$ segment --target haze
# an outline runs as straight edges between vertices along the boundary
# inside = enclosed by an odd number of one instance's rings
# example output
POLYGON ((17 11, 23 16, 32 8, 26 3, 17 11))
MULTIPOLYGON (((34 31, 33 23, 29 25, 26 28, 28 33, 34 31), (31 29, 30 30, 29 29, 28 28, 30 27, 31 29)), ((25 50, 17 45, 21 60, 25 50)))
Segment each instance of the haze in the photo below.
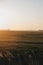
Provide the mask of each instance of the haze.
POLYGON ((43 0, 0 0, 0 29, 5 29, 18 30, 39 30, 39 29, 43 30, 43 0))

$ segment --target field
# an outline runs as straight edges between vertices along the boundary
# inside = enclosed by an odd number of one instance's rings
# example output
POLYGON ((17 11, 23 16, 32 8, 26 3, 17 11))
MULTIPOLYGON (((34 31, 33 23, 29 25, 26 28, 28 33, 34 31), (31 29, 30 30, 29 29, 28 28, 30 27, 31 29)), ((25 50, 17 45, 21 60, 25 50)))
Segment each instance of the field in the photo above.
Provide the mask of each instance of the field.
MULTIPOLYGON (((36 43, 34 44, 43 43, 43 31, 0 31, 0 47, 3 46, 1 47, 10 46, 14 45, 12 46, 17 45, 19 46, 20 45, 27 45, 28 44, 29 46, 30 42, 32 44, 36 43)), ((36 46, 36 45, 35 44, 35 46, 36 46)))
POLYGON ((43 31, 0 31, 0 65, 43 65, 43 31))

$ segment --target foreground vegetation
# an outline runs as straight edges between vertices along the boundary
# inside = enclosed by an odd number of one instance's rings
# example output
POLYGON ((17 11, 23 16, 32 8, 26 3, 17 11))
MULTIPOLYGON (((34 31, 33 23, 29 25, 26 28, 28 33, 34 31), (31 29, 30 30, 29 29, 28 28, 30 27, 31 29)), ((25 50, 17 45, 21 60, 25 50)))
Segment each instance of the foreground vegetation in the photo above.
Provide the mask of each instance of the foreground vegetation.
POLYGON ((43 65, 43 48, 41 47, 17 47, 16 49, 12 47, 13 48, 7 48, 3 49, 5 48, 0 48, 0 65, 43 65))

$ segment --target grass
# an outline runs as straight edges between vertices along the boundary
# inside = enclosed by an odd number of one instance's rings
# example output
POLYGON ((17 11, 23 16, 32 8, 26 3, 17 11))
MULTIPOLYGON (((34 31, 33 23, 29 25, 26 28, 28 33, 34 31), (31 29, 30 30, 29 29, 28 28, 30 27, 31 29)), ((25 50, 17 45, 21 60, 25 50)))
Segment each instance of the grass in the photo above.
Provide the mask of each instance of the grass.
POLYGON ((0 65, 43 65, 43 31, 0 31, 0 65))

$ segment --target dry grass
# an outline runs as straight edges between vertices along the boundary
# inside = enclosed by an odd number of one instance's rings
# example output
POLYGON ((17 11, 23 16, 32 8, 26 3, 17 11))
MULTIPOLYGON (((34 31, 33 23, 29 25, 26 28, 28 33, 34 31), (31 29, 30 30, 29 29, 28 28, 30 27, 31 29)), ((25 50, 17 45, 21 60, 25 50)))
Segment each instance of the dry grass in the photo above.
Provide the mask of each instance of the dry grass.
POLYGON ((18 45, 19 42, 20 41, 24 43, 25 42, 43 42, 43 31, 0 31, 0 47, 11 45, 18 45), (6 40, 8 42, 5 42, 6 40), (4 42, 2 42, 3 40, 4 42), (18 43, 16 43, 17 41, 18 43), (9 43, 9 41, 10 41, 10 42, 9 43))

